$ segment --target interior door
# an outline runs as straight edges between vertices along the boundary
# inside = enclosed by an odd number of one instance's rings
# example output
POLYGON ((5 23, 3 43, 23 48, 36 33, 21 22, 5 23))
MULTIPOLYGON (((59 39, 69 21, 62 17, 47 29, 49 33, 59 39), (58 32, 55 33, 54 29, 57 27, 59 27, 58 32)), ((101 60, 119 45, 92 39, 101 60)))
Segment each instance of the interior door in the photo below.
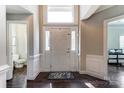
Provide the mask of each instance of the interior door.
POLYGON ((71 41, 71 30, 67 28, 52 28, 50 32, 51 33, 50 44, 51 50, 50 48, 51 60, 52 60, 50 65, 51 69, 51 71, 70 71, 72 70, 71 55, 70 56, 71 51, 70 53, 71 49, 70 51, 71 45, 70 47, 71 43, 70 45, 71 41))
POLYGON ((12 36, 13 32, 12 34, 13 27, 13 23, 9 23, 8 21, 7 26, 8 26, 7 29, 7 42, 8 40, 7 45, 8 47, 7 50, 8 53, 7 54, 8 59, 7 57, 7 62, 9 66, 9 69, 7 75, 7 80, 14 78, 13 77, 13 65, 12 56, 13 52, 11 51, 13 51, 13 47, 12 36))

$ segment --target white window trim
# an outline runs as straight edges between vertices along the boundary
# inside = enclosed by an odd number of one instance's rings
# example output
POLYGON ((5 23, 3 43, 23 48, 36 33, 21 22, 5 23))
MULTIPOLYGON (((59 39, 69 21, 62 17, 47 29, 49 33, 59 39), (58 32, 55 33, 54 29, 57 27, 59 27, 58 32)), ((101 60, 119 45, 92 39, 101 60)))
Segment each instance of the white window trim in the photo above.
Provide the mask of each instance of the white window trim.
POLYGON ((72 30, 71 33, 71 51, 76 51, 76 31, 72 30), (73 36, 74 36, 74 37, 73 38, 73 36), (74 39, 74 40, 73 41, 73 39, 74 39))
POLYGON ((44 5, 43 8, 43 24, 44 26, 51 25, 69 25, 67 26, 72 25, 78 25, 78 6, 74 5, 74 11, 73 12, 74 16, 73 14, 74 18, 74 22, 72 23, 48 23, 47 20, 47 5, 44 5))
POLYGON ((47 30, 43 32, 45 32, 45 52, 46 51, 50 51, 50 31, 47 30), (47 38, 46 36, 47 34, 48 36, 47 38))
POLYGON ((124 37, 124 35, 122 35, 120 36, 119 37, 119 47, 120 49, 124 49, 124 45, 122 48, 121 46, 121 42, 120 41, 122 36, 124 37))

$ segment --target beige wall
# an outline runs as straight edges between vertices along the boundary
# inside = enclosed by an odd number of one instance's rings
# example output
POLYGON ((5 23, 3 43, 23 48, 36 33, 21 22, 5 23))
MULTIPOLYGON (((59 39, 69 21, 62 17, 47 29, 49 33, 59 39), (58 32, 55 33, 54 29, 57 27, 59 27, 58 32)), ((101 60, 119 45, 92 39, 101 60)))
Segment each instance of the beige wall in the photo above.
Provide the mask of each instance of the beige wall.
POLYGON ((117 16, 124 15, 124 6, 120 6, 122 5, 119 6, 115 6, 100 12, 95 14, 88 19, 87 20, 83 20, 81 23, 82 27, 81 28, 81 69, 84 70, 86 69, 86 56, 87 54, 96 55, 103 55, 103 26, 104 20, 112 18, 117 16))
POLYGON ((0 66, 5 65, 6 65, 6 6, 2 5, 0 5, 0 66))
POLYGON ((33 48, 34 46, 33 51, 34 56, 35 55, 39 54, 39 6, 35 5, 22 5, 20 6, 26 9, 30 12, 32 13, 33 17, 33 38, 34 36, 33 41, 33 48))

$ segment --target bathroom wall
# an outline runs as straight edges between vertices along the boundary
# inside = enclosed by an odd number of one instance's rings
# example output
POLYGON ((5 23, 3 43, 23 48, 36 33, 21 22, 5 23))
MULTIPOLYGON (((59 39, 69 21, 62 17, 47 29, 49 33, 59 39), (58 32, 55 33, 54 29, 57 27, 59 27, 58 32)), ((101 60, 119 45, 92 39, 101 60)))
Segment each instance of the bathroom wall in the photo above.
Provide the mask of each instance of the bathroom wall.
POLYGON ((16 20, 20 21, 24 21, 28 22, 29 27, 29 31, 28 35, 29 41, 28 40, 29 44, 28 42, 29 46, 29 56, 32 56, 33 54, 33 37, 34 39, 33 34, 33 15, 29 14, 7 14, 7 18, 6 16, 8 22, 9 21, 18 21, 16 20))
POLYGON ((17 45, 16 50, 17 48, 17 53, 19 54, 20 58, 26 58, 27 60, 27 25, 25 24, 17 24, 15 25, 16 27, 16 35, 17 45))

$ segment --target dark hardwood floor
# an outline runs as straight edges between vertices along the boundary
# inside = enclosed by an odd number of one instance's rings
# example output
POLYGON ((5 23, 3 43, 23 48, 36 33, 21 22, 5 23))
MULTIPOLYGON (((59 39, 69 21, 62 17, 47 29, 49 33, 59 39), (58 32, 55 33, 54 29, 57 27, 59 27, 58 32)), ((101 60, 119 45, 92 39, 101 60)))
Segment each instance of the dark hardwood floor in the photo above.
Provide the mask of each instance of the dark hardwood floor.
POLYGON ((27 87, 27 83, 26 85, 27 81, 26 77, 27 73, 26 75, 27 71, 27 67, 25 65, 24 68, 14 69, 13 79, 7 81, 7 88, 26 88, 27 87))
POLYGON ((109 81, 110 83, 109 87, 120 88, 124 88, 124 66, 123 65, 118 67, 115 65, 109 65, 108 70, 109 81))
POLYGON ((48 74, 50 73, 45 72, 41 72, 37 77, 36 79, 31 81, 32 80, 28 80, 27 82, 26 75, 26 69, 28 68, 24 67, 23 69, 15 69, 14 72, 14 76, 12 80, 8 80, 7 83, 7 87, 10 88, 26 88, 24 87, 33 88, 86 88, 90 87, 103 88, 124 88, 124 66, 118 67, 117 67, 114 65, 109 65, 108 68, 109 81, 105 81, 88 75, 82 74, 77 73, 79 72, 74 72, 75 79, 73 80, 48 80, 48 74))
POLYGON ((48 73, 43 73, 43 72, 39 74, 37 78, 33 81, 29 81, 28 79, 27 83, 27 87, 30 88, 83 88, 94 87, 98 87, 102 88, 100 87, 105 87, 109 85, 109 82, 107 81, 102 80, 88 75, 82 75, 77 72, 74 72, 75 79, 73 80, 50 80, 46 79, 48 78, 48 73))
POLYGON ((83 74, 84 75, 77 73, 79 72, 75 72, 74 74, 75 78, 74 80, 50 80, 46 79, 48 78, 48 73, 43 73, 43 72, 39 74, 35 80, 31 81, 28 80, 27 83, 27 87, 30 88, 86 88, 90 87, 103 88, 124 88, 124 66, 118 67, 117 67, 114 65, 108 65, 108 71, 109 81, 105 81, 91 76, 83 74))

